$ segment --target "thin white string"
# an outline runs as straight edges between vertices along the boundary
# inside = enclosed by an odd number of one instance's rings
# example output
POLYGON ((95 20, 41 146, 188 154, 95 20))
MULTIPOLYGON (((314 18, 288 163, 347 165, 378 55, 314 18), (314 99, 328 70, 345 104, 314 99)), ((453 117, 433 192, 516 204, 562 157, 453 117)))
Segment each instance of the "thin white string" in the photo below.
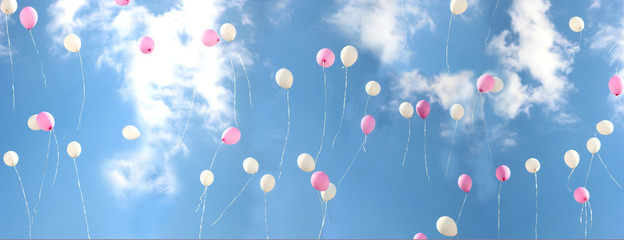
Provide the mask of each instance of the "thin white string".
POLYGON ((85 81, 83 63, 80 51, 78 51, 78 54, 80 62, 81 72, 82 76, 83 94, 83 99, 81 109, 79 116, 79 121, 78 125, 77 130, 79 130, 81 122, 81 118, 83 113, 86 97, 86 92, 85 81))
POLYGON ((408 40, 407 31, 405 15, 404 4, 404 0, 401 0, 402 16, 403 21, 404 35, 406 46, 406 47, 408 51, 408 57, 411 56, 411 49, 410 49, 408 40))
POLYGON ((124 87, 125 87, 125 83, 127 75, 128 61, 129 57, 130 41, 128 40, 128 36, 126 36, 126 50, 125 57, 124 74, 124 79, 123 79, 121 91, 123 91, 124 87))
POLYGON ((370 98, 370 95, 368 95, 365 107, 365 110, 364 115, 368 114, 367 113, 367 110, 370 98))
POLYGON ((500 216, 500 195, 502 187, 502 180, 499 186, 498 201, 498 239, 500 239, 500 219, 501 221, 500 216))
POLYGON ((486 117, 484 111, 484 105, 485 97, 484 97, 480 94, 479 93, 479 98, 481 98, 482 113, 483 117, 484 129, 486 140, 487 143, 490 156, 491 163, 493 164, 493 157, 489 141, 489 139, 487 131, 487 126, 486 117))
POLYGON ((320 239, 325 223, 326 216, 327 212, 327 206, 328 202, 324 202, 325 206, 325 211, 324 209, 322 221, 321 228, 318 235, 318 239, 320 239))
POLYGON ((53 179, 52 188, 53 189, 55 185, 55 182, 58 171, 60 160, 60 155, 58 143, 57 138, 55 134, 55 132, 53 128, 52 131, 51 129, 53 137, 54 136, 56 148, 57 148, 57 162, 56 167, 55 174, 53 179))
POLYGON ((411 136, 411 118, 409 118, 408 121, 408 135, 407 139, 406 148, 404 153, 404 157, 403 161, 402 166, 404 166, 406 159, 407 154, 411 136))
POLYGON ((488 33, 486 38, 485 41, 485 47, 487 47, 489 38, 490 36, 492 24, 494 16, 498 7, 499 3, 500 0, 497 0, 495 7, 492 13, 489 25, 488 33))
POLYGON ((594 156, 594 154, 592 154, 590 161, 589 167, 587 173, 584 186, 585 188, 587 185, 588 177, 590 172, 594 156))
POLYGON ((32 222, 30 213, 26 196, 24 189, 22 180, 18 170, 17 170, 16 166, 13 166, 16 172, 20 185, 23 195, 25 202, 25 203, 27 210, 27 214, 29 221, 29 239, 31 239, 32 222))
POLYGON ((252 99, 252 92, 249 78, 247 74, 245 65, 241 57, 240 53, 237 53, 242 66, 244 71, 244 73, 248 83, 249 97, 250 107, 253 108, 252 99))
POLYGON ((450 72, 450 67, 448 61, 448 48, 450 35, 451 25, 453 17, 453 14, 451 13, 449 21, 449 26, 447 35, 446 48, 446 60, 447 72, 451 73, 450 72))
POLYGON ((426 120, 425 118, 424 125, 424 150, 425 166, 427 178, 428 181, 430 181, 430 176, 429 176, 427 160, 426 148, 426 120))
POLYGON ((234 118, 236 126, 238 127, 237 117, 236 110, 236 100, 237 96, 236 89, 237 91, 236 84, 236 76, 235 72, 231 58, 231 56, 229 56, 229 60, 231 65, 233 75, 234 85, 234 98, 233 102, 234 106, 234 118))
POLYGON ((474 120, 474 118, 476 106, 477 99, 479 92, 476 92, 478 93, 474 95, 474 98, 472 112, 471 119, 473 127, 473 133, 475 141, 475 146, 476 144, 477 149, 479 149, 479 146, 476 134, 477 134, 476 124, 474 120))
POLYGON ((42 190, 44 183, 45 178, 47 170, 47 166, 49 155, 49 151, 52 134, 52 133, 50 130, 49 137, 48 146, 47 150, 46 159, 44 167, 44 171, 40 187, 40 190, 38 195, 38 199, 33 210, 33 225, 34 223, 34 218, 37 213, 37 210, 36 210, 39 204, 41 197, 42 190))
POLYGON ((616 184, 621 190, 621 186, 614 178, 607 167, 604 162, 601 158, 600 154, 598 152, 598 156, 602 164, 610 177, 616 184))
POLYGON ((47 79, 44 73, 42 63, 41 57, 36 44, 31 30, 29 30, 29 33, 30 35, 34 46, 38 57, 39 63, 40 61, 40 68, 42 76, 44 79, 44 88, 47 88, 47 79))
MULTIPOLYGON (((585 239, 587 239, 587 224, 588 226, 587 221, 587 210, 588 210, 586 206, 585 209, 585 239)), ((586 203, 583 205, 587 205, 587 203, 586 203)))
POLYGON ((237 199, 242 193, 246 188, 255 175, 256 174, 253 174, 246 183, 243 187, 237 194, 233 200, 224 208, 220 215, 212 224, 213 227, 221 218, 228 209, 237 199))
POLYGON ((461 217, 463 211, 463 207, 464 208, 468 193, 466 193, 461 207, 460 210, 457 220, 457 225, 459 225, 459 221, 461 217))
POLYGON ((590 216, 590 228, 591 230, 593 219, 593 213, 590 202, 589 201, 588 199, 587 203, 589 208, 590 216))
POLYGON ((12 93, 13 107, 13 111, 15 108, 15 101, 14 80, 13 60, 12 57, 11 44, 9 32, 8 27, 8 15, 5 15, 5 19, 7 35, 8 45, 10 59, 11 67, 11 79, 12 93))
POLYGON ((366 137, 368 136, 365 136, 365 140, 362 143, 356 154, 353 159, 349 165, 347 169, 341 178, 338 184, 338 187, 340 187, 341 183, 346 175, 349 171, 353 164, 357 158, 357 157, 361 151, 366 141, 366 137))
POLYGON ((535 173, 535 179, 536 197, 536 209, 535 226, 535 239, 537 240, 537 236, 538 218, 538 186, 537 177, 537 173, 535 173))
POLYGON ((182 135, 178 141, 176 145, 177 146, 179 145, 185 136, 185 134, 188 128, 192 112, 195 100, 197 86, 197 82, 196 82, 193 90, 192 101, 189 111, 186 123, 182 135))
POLYGON ((325 134, 326 122, 327 110, 326 112, 327 104, 327 100, 326 81, 326 76, 324 63, 323 62, 323 66, 324 86, 324 119, 323 124, 322 137, 320 146, 319 150, 316 155, 315 162, 316 163, 321 152, 322 151, 325 134))
POLYGON ((200 197, 199 199, 199 203, 195 211, 196 214, 199 210, 199 209, 201 206, 204 200, 205 194, 206 196, 207 187, 208 186, 206 186, 204 191, 200 197))
POLYGON ((220 142, 218 146, 214 153, 213 158, 211 162, 209 170, 211 170, 217 154, 223 142, 220 142))
POLYGON ((79 188, 82 204, 84 214, 85 218, 86 228, 88 236, 88 239, 91 239, 90 234, 89 227, 86 210, 83 194, 80 182, 77 166, 75 157, 73 160, 75 168, 77 180, 77 183, 79 188))
POLYGON ((457 127, 458 123, 457 119, 456 122, 453 133, 452 140, 451 150, 450 150, 447 162, 447 168, 446 166, 445 176, 447 176, 450 163, 451 155, 453 150, 454 144, 454 140, 457 127))
MULTIPOLYGON (((201 205, 203 201, 203 205, 201 217, 199 229, 199 235, 198 239, 201 239, 203 224, 204 215, 205 209, 206 198, 207 186, 206 186, 204 191, 201 197, 200 198, 200 203, 201 205)), ((199 209, 199 205, 198 208, 196 211, 199 209)))
POLYGON ((583 224, 582 217, 583 211, 585 207, 585 205, 583 202, 579 217, 579 221, 580 221, 581 228, 583 228, 583 224))
POLYGON ((612 53, 611 52, 619 42, 622 37, 624 36, 624 32, 614 43, 610 49, 609 48, 608 54, 612 53))
POLYGON ((290 128, 290 122, 291 118, 290 113, 289 94, 289 89, 287 89, 287 100, 288 118, 287 129, 287 133, 286 135, 280 162, 278 179, 282 178, 281 177, 283 161, 286 147, 288 139, 290 128))
POLYGON ((577 48, 580 48, 581 43, 582 39, 582 35, 583 31, 581 31, 579 35, 580 35, 579 38, 579 42, 577 48))
POLYGON ((575 169, 576 168, 573 168, 570 173, 567 181, 567 187, 570 192, 572 192, 572 190, 569 185, 570 180, 571 176, 575 169))
POLYGON ((348 67, 345 66, 345 86, 343 99, 342 112, 340 120, 340 122, 338 130, 333 140, 332 144, 332 148, 333 148, 337 139, 337 138, 339 135, 340 134, 343 123, 345 108, 346 104, 347 88, 348 83, 347 78, 348 67))
POLYGON ((267 199, 266 192, 264 192, 264 204, 265 202, 264 206, 265 220, 265 228, 267 240, 269 239, 268 225, 267 218, 267 199))

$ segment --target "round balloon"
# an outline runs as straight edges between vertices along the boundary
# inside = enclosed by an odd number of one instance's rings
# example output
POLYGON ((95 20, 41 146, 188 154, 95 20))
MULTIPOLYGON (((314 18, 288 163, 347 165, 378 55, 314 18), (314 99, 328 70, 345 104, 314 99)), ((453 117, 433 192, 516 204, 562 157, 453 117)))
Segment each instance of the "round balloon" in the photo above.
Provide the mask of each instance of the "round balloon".
POLYGON ((498 180, 503 182, 508 180, 510 178, 511 172, 508 166, 504 165, 500 165, 496 170, 496 172, 495 174, 498 180))
POLYGON ((42 112, 38 114, 36 120, 37 125, 40 129, 45 131, 49 131, 53 129, 55 124, 55 121, 53 117, 50 113, 46 112, 42 112))
POLYGON ((9 151, 5 153, 3 157, 4 162, 7 166, 12 167, 16 166, 19 160, 19 158, 16 152, 12 151, 9 151))
POLYGON ((316 57, 317 63, 321 66, 325 68, 332 66, 335 60, 335 56, 333 52, 329 49, 328 48, 324 48, 320 50, 319 50, 316 57))
POLYGON ((365 89, 366 93, 370 96, 377 96, 380 92, 381 91, 381 87, 379 83, 375 81, 370 81, 366 84, 365 89))
POLYGON ((491 92, 496 93, 497 93, 503 90, 504 86, 503 80, 497 77, 494 77, 495 83, 494 82, 494 86, 491 90, 491 92))
POLYGON ((607 120, 601 120, 596 126, 597 131, 601 134, 604 135, 609 135, 614 131, 614 127, 613 123, 607 120))
POLYGON ((152 53, 155 47, 155 43, 153 39, 151 37, 147 36, 144 36, 140 38, 138 42, 140 51, 145 54, 149 54, 152 53))
POLYGON ((30 129, 34 131, 36 131, 41 130, 37 124, 37 121, 36 121, 38 114, 35 114, 30 117, 29 118, 27 124, 30 129))
POLYGON ((590 197, 590 195, 587 189, 583 187, 579 187, 577 188, 576 188, 573 194, 575 200, 580 203, 584 203, 588 201, 590 197))
POLYGON ((622 93, 623 87, 624 84, 622 80, 619 76, 615 75, 616 76, 611 77, 609 81, 608 85, 610 92, 616 96, 618 96, 622 93))
POLYGON ((6 15, 10 15, 17 11, 18 4, 16 0, 2 0, 0 3, 0 8, 4 14, 5 13, 6 15))
POLYGON ((358 53, 356 48, 350 45, 348 45, 343 48, 340 55, 341 59, 342 62, 345 67, 350 67, 356 62, 358 57, 358 53))
POLYGON ((123 137, 129 140, 134 140, 140 137, 140 131, 136 127, 131 125, 127 125, 122 129, 122 133, 123 137))
POLYGON ((526 170, 530 173, 537 173, 540 169, 540 163, 537 159, 533 158, 529 158, 525 163, 525 166, 526 170))
POLYGON ((577 16, 570 18, 569 25, 570 29, 574 31, 575 32, 581 32, 584 28, 584 23, 583 19, 577 16))
POLYGON ((235 27, 230 23, 226 23, 221 26, 220 31, 221 37, 225 40, 229 42, 229 41, 233 41, 235 39, 237 32, 235 27))
POLYGON ((418 233, 414 235, 413 239, 427 239, 426 235, 422 233, 418 233))
POLYGON ((327 190, 323 191, 321 191, 321 194, 322 200, 326 202, 329 201, 334 198, 337 192, 337 190, 334 184, 330 182, 328 187, 327 190))
POLYGON ((326 191, 329 186, 329 178, 324 172, 320 171, 317 171, 313 173, 311 177, 311 183, 314 188, 319 191, 326 191))
POLYGON ((452 13, 452 14, 457 15, 464 13, 467 8, 467 0, 452 0, 450 4, 450 9, 452 13))
POLYGON ((213 182, 214 181, 214 177, 213 173, 209 170, 205 170, 201 172, 200 177, 200 182, 206 187, 210 186, 213 182))
POLYGON ((303 153, 299 155, 297 159, 297 164, 299 168, 303 171, 308 172, 312 172, 315 168, 315 163, 313 158, 310 154, 306 153, 303 153))
POLYGON ((64 46, 68 51, 73 52, 79 52, 81 48, 81 42, 80 38, 76 35, 72 33, 73 34, 68 34, 64 39, 64 46))
POLYGON ((464 113, 464 109, 462 105, 458 104, 455 104, 451 106, 450 110, 450 114, 453 119, 457 121, 461 119, 463 117, 464 113))
POLYGON ((416 107, 416 111, 418 114, 422 119, 426 119, 430 112, 430 104, 425 100, 421 100, 417 103, 416 107))
POLYGON ((82 150, 81 146, 78 142, 74 141, 73 141, 69 143, 67 147, 67 151, 68 155, 72 158, 76 158, 80 155, 82 150))
POLYGON ((30 30, 37 24, 38 18, 38 14, 36 10, 32 7, 28 6, 23 8, 20 12, 20 21, 23 26, 27 29, 30 30))
POLYGON ((275 79, 278 85, 283 88, 286 89, 290 89, 293 83, 293 76, 291 72, 287 69, 286 68, 282 68, 278 70, 275 76, 275 79))
POLYGON ((221 139, 223 143, 230 145, 236 144, 240 139, 241 138, 241 134, 239 130, 238 129, 234 127, 229 127, 231 128, 227 128, 222 134, 222 135, 221 139))
POLYGON ((580 157, 577 151, 573 150, 567 150, 564 156, 564 160, 567 166, 573 169, 577 167, 579 163, 580 159, 580 157))
POLYGON ((436 225, 438 231, 443 235, 449 237, 453 237, 457 235, 457 226, 454 220, 451 218, 447 216, 442 216, 437 220, 436 225))
POLYGON ((367 115, 363 117, 361 121, 361 129, 365 135, 367 135, 373 131, 375 127, 376 123, 375 119, 370 115, 367 115))
POLYGON ((400 114, 405 118, 409 119, 413 116, 414 110, 414 109, 413 105, 408 102, 404 102, 400 104, 399 109, 400 114))
POLYGON ((265 193, 268 192, 269 192, 274 188, 275 184, 275 178, 270 174, 266 174, 261 178, 260 183, 261 188, 265 193))
POLYGON ((471 190, 472 184, 472 180, 470 176, 466 174, 463 174, 459 176, 458 181, 458 185, 462 191, 466 192, 467 193, 471 190))
POLYGON ((215 30, 210 29, 208 29, 204 31, 202 37, 202 43, 206 46, 212 46, 216 45, 219 41, 220 40, 218 35, 215 30))
POLYGON ((588 140, 586 145, 589 152, 593 154, 597 153, 600 149, 601 147, 601 143, 598 138, 593 137, 588 140))
POLYGON ((478 79, 477 83, 477 87, 478 91, 484 93, 489 91, 492 90, 495 84, 495 80, 494 77, 489 74, 482 74, 478 79))
POLYGON ((114 0, 116 4, 120 5, 121 6, 125 6, 129 4, 130 2, 130 0, 114 0))
POLYGON ((256 159, 251 157, 249 157, 245 159, 243 163, 243 170, 249 174, 253 174, 257 173, 259 169, 259 165, 256 159))

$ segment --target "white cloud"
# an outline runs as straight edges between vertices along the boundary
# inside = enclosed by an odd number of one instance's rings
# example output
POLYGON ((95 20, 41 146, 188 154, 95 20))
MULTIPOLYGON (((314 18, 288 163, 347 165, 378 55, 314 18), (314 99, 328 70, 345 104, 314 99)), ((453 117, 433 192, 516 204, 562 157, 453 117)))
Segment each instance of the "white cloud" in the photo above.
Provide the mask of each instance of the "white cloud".
POLYGON ((467 109, 467 105, 470 105, 476 91, 472 80, 474 75, 473 72, 465 71, 455 74, 442 73, 430 79, 424 76, 417 70, 403 73, 398 78, 398 83, 394 85, 393 91, 397 92, 399 97, 404 100, 416 101, 422 99, 422 95, 427 95, 427 100, 431 103, 439 103, 445 109, 450 108, 453 104, 458 103, 462 104, 467 109))
POLYGON ((589 9, 597 9, 601 7, 601 0, 592 0, 592 2, 589 9))

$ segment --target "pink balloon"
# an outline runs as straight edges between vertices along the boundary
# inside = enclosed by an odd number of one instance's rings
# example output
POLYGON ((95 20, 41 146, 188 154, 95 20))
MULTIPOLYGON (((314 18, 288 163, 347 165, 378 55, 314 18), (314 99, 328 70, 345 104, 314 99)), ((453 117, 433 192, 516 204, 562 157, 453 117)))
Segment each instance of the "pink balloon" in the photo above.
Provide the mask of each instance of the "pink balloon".
POLYGON ((415 234, 413 239, 427 239, 426 235, 422 233, 419 233, 415 234))
POLYGON ((365 135, 367 135, 373 131, 375 127, 376 123, 375 119, 370 115, 367 115, 363 117, 361 121, 361 128, 365 135))
POLYGON ((215 31, 211 29, 208 29, 203 32, 202 41, 202 43, 206 46, 212 46, 216 45, 219 41, 220 40, 218 35, 215 31))
POLYGON ((324 48, 318 51, 316 58, 317 62, 320 66, 327 68, 333 65, 333 64, 335 60, 335 56, 333 52, 329 49, 328 48, 324 48))
POLYGON ((462 190, 467 193, 471 190, 472 184, 472 180, 470 176, 466 174, 463 174, 459 176, 458 180, 458 184, 461 190, 462 190))
POLYGON ((241 137, 241 133, 238 128, 233 127, 229 127, 231 128, 227 128, 222 134, 221 140, 226 144, 231 145, 235 144, 239 141, 241 137))
POLYGON ((506 181, 510 178, 511 172, 508 166, 504 165, 500 165, 496 170, 496 176, 499 181, 506 181))
POLYGON ((317 171, 312 174, 311 179, 311 183, 314 188, 319 191, 325 191, 328 189, 329 185, 329 178, 324 172, 320 171, 317 171))
POLYGON ((153 39, 147 36, 146 36, 139 38, 139 48, 141 52, 145 54, 149 54, 152 53, 155 47, 155 43, 154 43, 153 39))
POLYGON ((616 75, 610 78, 608 86, 610 91, 616 96, 620 95, 622 93, 623 87, 623 82, 621 78, 618 76, 616 75))
POLYGON ((124 6, 129 4, 130 2, 130 0, 114 0, 115 2, 116 3, 121 6, 124 6))
POLYGON ((42 112, 38 114, 36 118, 36 122, 38 126, 40 129, 45 131, 49 131, 53 129, 55 124, 55 121, 53 117, 50 113, 46 112, 42 112))
POLYGON ((429 115, 430 111, 430 104, 425 100, 421 100, 417 103, 416 110, 419 116, 423 119, 424 119, 429 115))
POLYGON ((477 85, 478 91, 484 93, 489 91, 493 88, 495 84, 495 80, 494 77, 488 74, 483 74, 478 78, 477 85))
POLYGON ((20 12, 20 21, 23 26, 28 30, 30 30, 37 24, 38 18, 38 14, 36 10, 32 7, 28 6, 23 8, 20 12))
POLYGON ((587 189, 583 187, 578 187, 574 192, 574 198, 577 202, 582 203, 584 203, 588 201, 590 197, 590 195, 587 189))

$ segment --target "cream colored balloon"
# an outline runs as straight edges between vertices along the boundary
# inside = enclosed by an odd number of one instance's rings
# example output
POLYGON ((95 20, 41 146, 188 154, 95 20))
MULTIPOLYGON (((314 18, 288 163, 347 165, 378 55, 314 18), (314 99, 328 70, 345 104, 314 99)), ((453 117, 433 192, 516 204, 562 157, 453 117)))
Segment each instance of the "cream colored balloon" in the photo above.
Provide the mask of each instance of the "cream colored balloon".
POLYGON ((464 13, 467 8, 467 0, 452 0, 450 4, 450 9, 452 13, 452 14, 457 15, 464 13))
POLYGON ((577 151, 573 150, 567 150, 564 156, 564 160, 567 166, 573 169, 577 167, 580 161, 580 157, 577 151))
POLYGON ((341 51, 340 57, 342 62, 344 66, 349 67, 350 67, 357 61, 358 57, 358 52, 356 48, 350 45, 346 45, 341 51))
POLYGON ((220 29, 220 34, 223 39, 227 41, 232 41, 235 39, 237 32, 234 26, 230 23, 226 23, 222 25, 220 29))
POLYGON ((525 163, 525 167, 528 172, 533 173, 537 173, 540 169, 541 166, 539 161, 538 160, 534 158, 529 158, 525 163))
POLYGON ((604 135, 609 135, 614 131, 614 127, 613 123, 607 120, 601 120, 596 126, 597 131, 601 134, 604 135))
POLYGON ((334 198, 337 192, 337 190, 334 184, 330 182, 328 187, 326 191, 321 191, 321 196, 324 202, 325 200, 325 202, 329 201, 334 198))
POLYGON ((490 90, 492 91, 490 92, 497 93, 503 90, 504 86, 503 80, 497 77, 494 77, 495 81, 494 87, 490 90))
POLYGON ((34 131, 36 131, 40 130, 36 122, 36 117, 37 119, 38 114, 35 114, 30 117, 29 118, 27 124, 30 129, 34 131))
POLYGON ((261 178, 260 183, 261 188, 265 193, 268 192, 269 192, 274 188, 275 184, 275 178, 270 174, 266 174, 261 178))
POLYGON ((400 114, 405 118, 409 119, 413 116, 414 110, 414 109, 413 105, 407 102, 404 102, 400 104, 399 109, 400 114))
POLYGON ((442 216, 437 220, 436 225, 438 231, 443 235, 449 237, 453 237, 457 235, 457 226, 454 220, 451 218, 447 216, 442 216))
POLYGON ((569 20, 569 28, 575 32, 581 32, 584 28, 584 23, 583 19, 577 16, 573 17, 569 20))
POLYGON ((64 45, 67 50, 71 52, 79 52, 81 48, 81 41, 79 37, 77 35, 73 34, 68 34, 64 39, 64 45))
POLYGON ((366 93, 370 96, 377 96, 380 92, 381 91, 381 87, 379 83, 375 81, 370 81, 366 84, 365 89, 366 93))
POLYGON ((600 150, 601 146, 601 142, 597 138, 593 137, 594 138, 590 138, 587 142, 587 148, 590 153, 594 154, 598 152, 600 150))
POLYGON ((16 152, 12 151, 9 151, 5 153, 3 157, 4 162, 7 166, 12 167, 16 166, 19 161, 19 158, 16 152))
POLYGON ((249 174, 254 174, 258 172, 259 166, 259 165, 256 159, 251 157, 249 157, 245 159, 243 163, 243 169, 249 174))
POLYGON ((283 88, 286 89, 290 89, 293 83, 293 76, 291 72, 287 69, 286 68, 282 68, 278 70, 275 76, 275 79, 278 85, 283 88))
POLYGON ((462 105, 458 104, 455 104, 451 106, 450 110, 450 114, 453 119, 457 121, 461 119, 463 117, 464 113, 464 109, 462 105))
POLYGON ((126 125, 122 130, 122 134, 124 137, 125 138, 129 140, 134 140, 140 137, 140 132, 137 127, 130 125, 126 125))
POLYGON ((73 141, 69 143, 67 147, 67 151, 68 155, 72 158, 76 158, 80 155, 82 150, 81 146, 78 142, 74 141, 73 141))
POLYGON ((299 155, 297 159, 297 164, 300 169, 306 172, 310 172, 314 171, 315 167, 315 163, 313 158, 310 154, 306 153, 303 153, 299 155))
POLYGON ((10 15, 14 13, 15 13, 18 7, 18 4, 16 0, 2 0, 0 3, 0 8, 4 14, 5 13, 6 15, 10 15))
POLYGON ((200 182, 206 187, 210 186, 214 181, 214 174, 209 170, 205 170, 201 172, 200 177, 200 182))

